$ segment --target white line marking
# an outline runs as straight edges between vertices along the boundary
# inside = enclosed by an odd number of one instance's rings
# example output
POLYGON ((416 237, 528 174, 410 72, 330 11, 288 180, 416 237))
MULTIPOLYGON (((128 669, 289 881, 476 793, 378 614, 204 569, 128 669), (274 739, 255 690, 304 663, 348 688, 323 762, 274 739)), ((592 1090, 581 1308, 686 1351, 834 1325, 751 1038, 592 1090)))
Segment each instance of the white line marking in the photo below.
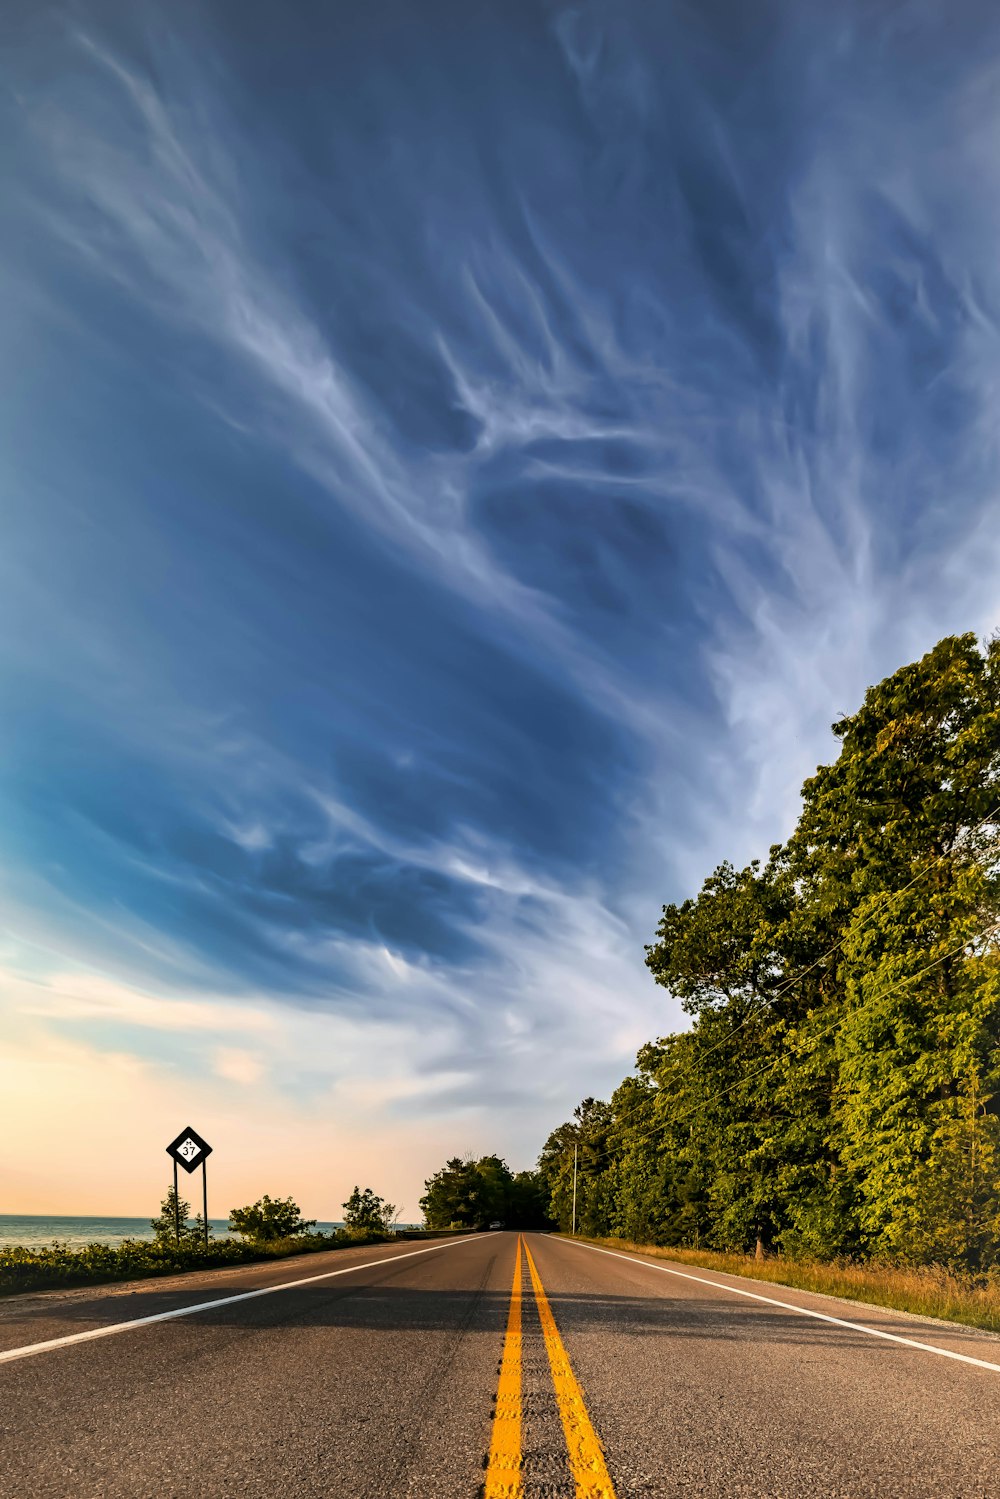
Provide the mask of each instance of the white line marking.
MULTIPOLYGON (((930 1353, 992 1371, 1000 1373, 1000 1364, 981 1359, 837 1317, 737 1287, 718 1282, 664 1265, 567 1238, 559 1241, 625 1260, 629 1263, 673 1275, 753 1300, 771 1305, 828 1323, 930 1353)), ((809 1292, 804 1294, 823 1294, 809 1292)))
POLYGON ((142 1326, 192 1315, 212 1309, 220 1308, 330 1278, 391 1264, 437 1250, 457 1247, 462 1244, 492 1236, 477 1234, 458 1240, 434 1244, 421 1249, 358 1265, 353 1265, 279 1284, 101 1327, 7 1350, 0 1351, 0 1363, 10 1362, 79 1343, 123 1333, 142 1326))

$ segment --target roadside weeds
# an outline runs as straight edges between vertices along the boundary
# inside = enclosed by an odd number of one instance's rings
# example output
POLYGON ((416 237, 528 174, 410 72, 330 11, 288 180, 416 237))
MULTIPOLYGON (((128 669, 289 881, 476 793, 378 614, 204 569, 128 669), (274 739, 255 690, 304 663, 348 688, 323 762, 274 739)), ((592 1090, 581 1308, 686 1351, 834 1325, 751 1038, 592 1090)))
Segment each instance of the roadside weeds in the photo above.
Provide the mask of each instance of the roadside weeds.
POLYGON ((300 1234, 273 1241, 247 1241, 235 1237, 210 1240, 208 1246, 181 1246, 149 1240, 126 1240, 118 1245, 92 1244, 76 1249, 58 1243, 35 1249, 22 1246, 0 1247, 0 1297, 32 1292, 161 1277, 237 1265, 259 1263, 299 1255, 387 1242, 396 1236, 364 1230, 339 1229, 330 1234, 300 1234))
POLYGON ((1000 1334, 1000 1277, 992 1275, 962 1275, 941 1266, 909 1267, 875 1263, 833 1263, 776 1256, 759 1260, 750 1255, 643 1244, 619 1238, 590 1238, 577 1234, 576 1241, 611 1249, 630 1251, 697 1268, 833 1296, 861 1303, 967 1325, 1000 1334))

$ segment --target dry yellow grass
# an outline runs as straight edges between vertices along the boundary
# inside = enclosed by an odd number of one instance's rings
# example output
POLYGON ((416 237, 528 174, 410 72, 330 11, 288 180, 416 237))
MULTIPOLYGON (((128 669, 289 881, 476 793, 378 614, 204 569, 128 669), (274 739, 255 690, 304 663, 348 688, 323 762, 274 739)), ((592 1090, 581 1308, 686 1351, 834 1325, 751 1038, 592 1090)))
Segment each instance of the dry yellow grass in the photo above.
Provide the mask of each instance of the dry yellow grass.
POLYGON ((831 1263, 771 1256, 763 1260, 734 1253, 643 1245, 620 1239, 586 1239, 582 1241, 618 1250, 629 1250, 687 1265, 927 1316, 962 1323, 1000 1333, 1000 1276, 959 1274, 942 1267, 903 1267, 877 1263, 831 1263))

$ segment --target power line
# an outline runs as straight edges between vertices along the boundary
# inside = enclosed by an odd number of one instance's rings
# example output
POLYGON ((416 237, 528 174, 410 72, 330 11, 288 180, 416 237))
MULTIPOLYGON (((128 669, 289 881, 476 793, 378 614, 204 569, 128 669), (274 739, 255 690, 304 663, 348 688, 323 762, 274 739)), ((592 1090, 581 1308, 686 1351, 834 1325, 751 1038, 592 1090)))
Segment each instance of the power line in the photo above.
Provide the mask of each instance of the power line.
MULTIPOLYGON (((725 1088, 699 1101, 693 1109, 665 1121, 644 1134, 634 1137, 634 1144, 653 1138, 656 1134, 682 1123, 711 1104, 719 1101, 738 1089, 768 1074, 784 1063, 785 1057, 779 1056, 763 1068, 739 1079, 725 1088)), ((906 976, 873 997, 868 1003, 875 1004, 968 948, 973 942, 988 938, 1000 932, 1000 922, 962 939, 959 944, 912 974, 906 976)), ((844 1023, 845 1016, 840 1016, 827 1026, 812 1034, 811 1039, 818 1040, 830 1034, 844 1023)), ((591 1153, 591 1160, 599 1160, 616 1152, 609 1147, 602 1151, 591 1153)))

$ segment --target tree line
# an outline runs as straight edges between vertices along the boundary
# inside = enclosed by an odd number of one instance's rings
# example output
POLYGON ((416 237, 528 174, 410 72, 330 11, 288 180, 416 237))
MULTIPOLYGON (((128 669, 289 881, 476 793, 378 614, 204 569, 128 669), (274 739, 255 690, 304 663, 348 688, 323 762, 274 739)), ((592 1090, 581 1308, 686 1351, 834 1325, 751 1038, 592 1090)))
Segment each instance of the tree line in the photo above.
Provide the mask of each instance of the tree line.
MULTIPOLYGON (((230 1210, 228 1230, 253 1244, 271 1244, 309 1234, 315 1229, 317 1220, 305 1220, 298 1205, 291 1197, 275 1198, 266 1193, 257 1202, 230 1210)), ((195 1248, 209 1239, 208 1229, 200 1213, 191 1220, 191 1205, 170 1185, 151 1224, 155 1242, 195 1248)), ((356 1238, 385 1236, 391 1232, 398 1212, 396 1206, 377 1195, 369 1186, 363 1189, 356 1185, 343 1207, 345 1231, 356 1238)))
POLYGON ((514 1174, 502 1158, 491 1155, 478 1158, 453 1158, 425 1182, 425 1194, 419 1202, 428 1228, 481 1230, 497 1225, 507 1228, 533 1228, 546 1226, 549 1222, 547 1192, 541 1176, 536 1172, 524 1171, 514 1174))
POLYGON ((608 1102, 587 1098, 547 1140, 538 1163, 548 1211, 561 1228, 570 1228, 574 1145, 578 1155, 578 1231, 665 1244, 988 1267, 1000 1259, 1000 856, 1000 639, 945 638, 926 655, 868 690, 859 710, 832 725, 840 753, 804 784, 800 819, 788 840, 743 868, 724 862, 709 875, 696 897, 666 906, 645 960, 654 980, 681 1000, 691 1028, 648 1043, 608 1102))

